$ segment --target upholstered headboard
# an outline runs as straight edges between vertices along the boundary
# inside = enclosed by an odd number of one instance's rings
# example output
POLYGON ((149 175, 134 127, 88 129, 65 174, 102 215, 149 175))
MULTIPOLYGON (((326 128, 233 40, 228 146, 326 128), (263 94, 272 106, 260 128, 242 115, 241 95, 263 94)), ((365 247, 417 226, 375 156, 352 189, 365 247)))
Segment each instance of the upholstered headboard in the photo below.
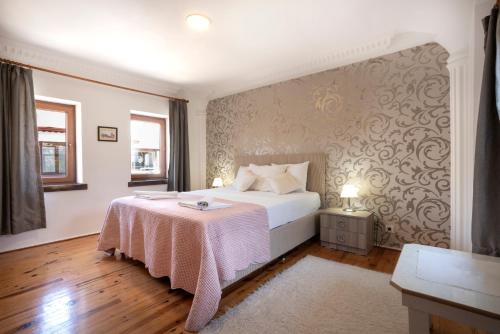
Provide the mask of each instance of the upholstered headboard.
POLYGON ((258 165, 264 165, 273 163, 278 164, 288 164, 299 163, 309 161, 307 185, 306 190, 319 193, 323 207, 324 203, 326 186, 326 155, 323 153, 305 153, 303 154, 288 154, 266 155, 259 155, 237 156, 235 159, 235 172, 237 172, 240 166, 247 166, 251 163, 258 165))

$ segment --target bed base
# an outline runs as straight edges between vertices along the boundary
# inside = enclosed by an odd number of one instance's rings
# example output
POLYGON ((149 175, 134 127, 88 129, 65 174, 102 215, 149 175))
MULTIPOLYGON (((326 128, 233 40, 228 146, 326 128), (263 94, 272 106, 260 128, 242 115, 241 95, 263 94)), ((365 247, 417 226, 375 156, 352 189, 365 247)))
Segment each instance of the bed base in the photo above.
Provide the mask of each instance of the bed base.
POLYGON ((270 237, 271 259, 267 263, 253 264, 247 268, 236 273, 236 278, 232 280, 222 282, 221 288, 225 289, 238 282, 244 278, 279 258, 291 250, 315 236, 319 231, 319 217, 318 213, 313 213, 291 222, 275 228, 270 231, 270 237))

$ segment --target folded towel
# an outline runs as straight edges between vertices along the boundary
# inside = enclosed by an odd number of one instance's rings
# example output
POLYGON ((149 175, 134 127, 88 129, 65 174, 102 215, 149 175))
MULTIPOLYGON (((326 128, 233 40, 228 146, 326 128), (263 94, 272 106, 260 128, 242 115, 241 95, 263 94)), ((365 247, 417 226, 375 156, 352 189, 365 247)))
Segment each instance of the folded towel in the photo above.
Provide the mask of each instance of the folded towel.
POLYGON ((178 197, 174 197, 167 195, 137 195, 134 197, 141 199, 153 200, 166 199, 174 199, 178 197))
POLYGON ((137 195, 170 195, 177 196, 179 192, 175 191, 143 191, 137 190, 133 192, 133 193, 137 195))
POLYGON ((197 204, 201 201, 182 201, 177 203, 180 206, 198 210, 205 211, 219 209, 227 208, 232 207, 232 204, 225 203, 219 202, 213 202, 205 206, 197 204))
POLYGON ((166 191, 134 191, 136 198, 147 199, 151 200, 162 199, 171 199, 178 198, 178 192, 176 191, 164 192, 166 191))
POLYGON ((197 206, 202 208, 206 208, 210 206, 210 205, 214 203, 214 198, 209 196, 205 196, 207 197, 204 197, 198 201, 197 202, 197 206))

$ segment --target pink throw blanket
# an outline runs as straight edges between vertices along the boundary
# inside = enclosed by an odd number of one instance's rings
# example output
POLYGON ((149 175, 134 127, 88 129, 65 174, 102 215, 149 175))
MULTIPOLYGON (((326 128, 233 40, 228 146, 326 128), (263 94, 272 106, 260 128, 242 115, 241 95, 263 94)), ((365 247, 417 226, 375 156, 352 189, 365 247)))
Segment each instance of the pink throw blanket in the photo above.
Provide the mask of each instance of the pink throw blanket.
POLYGON ((128 256, 143 262, 153 277, 169 276, 172 289, 181 288, 193 294, 194 298, 185 328, 191 331, 197 331, 203 328, 216 313, 221 297, 221 281, 234 279, 236 271, 246 269, 251 263, 263 263, 270 260, 270 241, 267 212, 264 207, 254 204, 217 199, 217 201, 233 204, 231 208, 202 211, 181 207, 177 203, 181 200, 197 200, 198 196, 182 194, 181 199, 149 200, 126 197, 114 200, 110 206, 99 239, 98 250, 117 248, 128 256))

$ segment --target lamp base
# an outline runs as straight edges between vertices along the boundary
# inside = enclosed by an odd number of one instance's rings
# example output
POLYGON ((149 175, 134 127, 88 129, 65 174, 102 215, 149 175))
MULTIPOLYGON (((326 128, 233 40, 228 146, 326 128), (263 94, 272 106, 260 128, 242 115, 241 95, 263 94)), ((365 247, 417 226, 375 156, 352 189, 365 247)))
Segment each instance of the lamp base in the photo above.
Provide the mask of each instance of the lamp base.
POLYGON ((343 211, 350 212, 355 212, 356 210, 352 205, 351 207, 351 202, 350 198, 346 198, 348 199, 348 207, 343 209, 343 211))

